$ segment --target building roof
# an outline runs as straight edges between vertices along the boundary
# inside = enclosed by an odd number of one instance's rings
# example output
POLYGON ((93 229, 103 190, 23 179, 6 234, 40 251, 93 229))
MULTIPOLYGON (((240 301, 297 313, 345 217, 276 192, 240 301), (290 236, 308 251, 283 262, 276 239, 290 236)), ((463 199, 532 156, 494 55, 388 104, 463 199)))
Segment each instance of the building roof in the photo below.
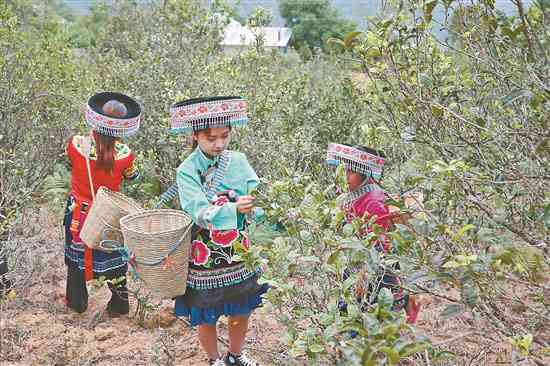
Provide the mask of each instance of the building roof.
POLYGON ((291 28, 279 27, 262 27, 250 28, 243 26, 238 22, 232 19, 225 29, 224 32, 224 38, 221 45, 228 46, 249 46, 253 45, 257 34, 261 33, 264 37, 264 46, 269 47, 287 47, 292 34, 291 28))

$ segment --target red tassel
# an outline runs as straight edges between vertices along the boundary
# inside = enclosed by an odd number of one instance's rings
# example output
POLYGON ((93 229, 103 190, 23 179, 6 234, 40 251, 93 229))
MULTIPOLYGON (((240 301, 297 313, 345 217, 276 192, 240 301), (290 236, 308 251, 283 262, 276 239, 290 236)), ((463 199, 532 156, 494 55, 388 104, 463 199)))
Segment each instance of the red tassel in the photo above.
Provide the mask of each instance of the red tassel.
POLYGON ((93 279, 93 253, 91 248, 87 246, 85 246, 84 257, 84 272, 85 282, 89 281, 93 279))
POLYGON ((72 218, 70 226, 70 230, 72 233, 73 239, 77 236, 79 232, 80 222, 80 204, 76 201, 73 208, 72 213, 72 218))
POLYGON ((410 296, 409 298, 409 302, 406 310, 407 316, 407 323, 411 324, 415 323, 420 312, 421 304, 417 303, 414 297, 410 296))

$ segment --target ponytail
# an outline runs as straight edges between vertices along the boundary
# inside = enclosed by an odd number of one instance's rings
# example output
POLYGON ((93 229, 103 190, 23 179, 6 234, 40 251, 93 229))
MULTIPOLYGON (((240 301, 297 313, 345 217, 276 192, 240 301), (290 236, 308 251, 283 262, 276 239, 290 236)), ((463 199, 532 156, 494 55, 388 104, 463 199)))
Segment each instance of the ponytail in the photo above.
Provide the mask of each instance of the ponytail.
POLYGON ((93 135, 96 143, 97 162, 96 164, 97 168, 105 171, 109 173, 112 173, 115 161, 115 144, 118 139, 114 137, 104 135, 94 131, 93 135))
MULTIPOLYGON (((97 160, 97 167, 100 169, 112 174, 115 160, 115 144, 118 138, 113 137, 101 134, 101 133, 94 131, 93 134, 96 144, 97 160)), ((113 99, 106 102, 102 108, 102 112, 109 117, 119 118, 127 116, 128 111, 125 105, 117 100, 113 99)))

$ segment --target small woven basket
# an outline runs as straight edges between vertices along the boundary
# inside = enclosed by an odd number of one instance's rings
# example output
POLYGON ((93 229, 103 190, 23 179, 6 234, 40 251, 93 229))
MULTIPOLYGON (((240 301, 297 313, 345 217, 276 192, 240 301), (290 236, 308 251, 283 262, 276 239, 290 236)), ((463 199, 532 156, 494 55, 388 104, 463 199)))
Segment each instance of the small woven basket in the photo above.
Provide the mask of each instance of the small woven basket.
POLYGON ((129 214, 143 211, 140 205, 130 198, 121 193, 112 191, 105 187, 99 187, 91 208, 87 216, 80 234, 82 241, 89 247, 93 249, 110 252, 114 249, 123 248, 123 237, 120 228, 120 219, 129 214))
POLYGON ((156 209, 133 214, 123 217, 120 221, 125 243, 131 254, 130 263, 134 268, 138 276, 153 293, 162 298, 171 298, 185 294, 186 288, 189 256, 190 252, 192 219, 182 211, 167 209, 156 209))

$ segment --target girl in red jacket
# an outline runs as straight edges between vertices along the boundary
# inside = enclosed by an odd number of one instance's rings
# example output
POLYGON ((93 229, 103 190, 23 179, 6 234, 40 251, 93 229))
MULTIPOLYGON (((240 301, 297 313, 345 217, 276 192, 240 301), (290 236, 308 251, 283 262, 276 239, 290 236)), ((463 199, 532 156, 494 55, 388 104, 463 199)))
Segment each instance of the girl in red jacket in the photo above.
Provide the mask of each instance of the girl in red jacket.
MULTIPOLYGON (((359 218, 366 223, 376 216, 374 223, 382 228, 384 233, 391 230, 393 225, 392 218, 389 208, 385 203, 385 194, 379 184, 381 180, 385 158, 382 152, 366 147, 341 144, 329 144, 326 162, 331 165, 344 164, 349 192, 340 196, 337 201, 338 206, 344 211, 347 223, 351 223, 354 219, 359 218)), ((410 324, 415 322, 419 311, 419 306, 411 295, 406 294, 401 287, 399 279, 391 270, 386 269, 374 274, 367 274, 361 267, 349 268, 344 272, 344 279, 348 278, 351 273, 361 272, 360 279, 355 291, 359 301, 369 305, 376 302, 379 291, 383 288, 388 288, 392 291, 394 298, 393 309, 397 311, 405 308, 407 315, 407 320, 410 324)), ((382 233, 375 242, 376 249, 382 253, 387 253, 392 251, 390 240, 382 233)), ((363 237, 373 230, 369 225, 358 234, 363 237)), ((348 307, 342 300, 339 305, 343 311, 348 307)))
POLYGON ((136 180, 139 174, 134 165, 135 156, 128 146, 122 143, 120 139, 135 134, 139 128, 142 114, 141 107, 135 100, 123 94, 111 92, 102 92, 91 97, 86 107, 85 120, 91 131, 88 136, 72 136, 65 148, 71 168, 71 188, 64 220, 65 232, 65 263, 67 267, 66 302, 68 307, 79 313, 86 311, 88 304, 88 294, 86 282, 95 279, 118 280, 118 287, 108 283, 112 296, 107 305, 108 312, 112 317, 129 313, 128 295, 126 285, 127 263, 119 251, 108 252, 92 249, 84 244, 80 237, 80 232, 93 202, 93 198, 100 186, 104 186, 113 191, 119 191, 124 180, 136 180))

